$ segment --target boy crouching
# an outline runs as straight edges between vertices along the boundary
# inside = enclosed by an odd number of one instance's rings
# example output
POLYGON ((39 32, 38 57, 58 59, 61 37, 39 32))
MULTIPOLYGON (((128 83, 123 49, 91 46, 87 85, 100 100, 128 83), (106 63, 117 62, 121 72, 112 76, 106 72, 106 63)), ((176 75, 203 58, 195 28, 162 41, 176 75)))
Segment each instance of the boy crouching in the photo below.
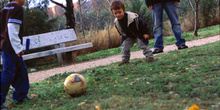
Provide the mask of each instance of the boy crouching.
POLYGON ((116 17, 114 22, 115 24, 115 26, 119 33, 122 37, 121 44, 122 52, 122 62, 118 64, 120 66, 124 64, 129 63, 130 57, 130 48, 132 47, 136 40, 137 40, 137 46, 143 50, 143 53, 147 59, 147 62, 151 62, 154 61, 153 55, 148 45, 149 41, 149 37, 148 32, 147 23, 140 18, 138 16, 136 13, 128 12, 125 11, 125 7, 123 3, 119 1, 114 1, 111 5, 111 10, 115 17, 116 17))

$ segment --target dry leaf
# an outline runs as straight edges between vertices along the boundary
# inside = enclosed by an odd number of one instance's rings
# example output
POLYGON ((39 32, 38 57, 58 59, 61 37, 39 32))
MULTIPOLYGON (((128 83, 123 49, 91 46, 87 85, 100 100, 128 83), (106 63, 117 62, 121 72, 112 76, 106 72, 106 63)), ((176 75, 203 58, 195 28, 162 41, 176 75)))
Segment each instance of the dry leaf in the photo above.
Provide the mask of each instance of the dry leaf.
POLYGON ((37 97, 37 94, 31 94, 31 97, 37 97))
POLYGON ((12 108, 14 106, 11 104, 7 106, 9 107, 7 108, 12 108))
POLYGON ((136 83, 137 82, 131 82, 130 85, 132 85, 136 83))
POLYGON ((196 56, 203 56, 205 54, 196 54, 196 56))
POLYGON ((101 108, 98 104, 96 107, 95 105, 96 110, 101 110, 101 108))
POLYGON ((87 102, 82 102, 77 104, 80 105, 78 106, 85 104, 87 102))

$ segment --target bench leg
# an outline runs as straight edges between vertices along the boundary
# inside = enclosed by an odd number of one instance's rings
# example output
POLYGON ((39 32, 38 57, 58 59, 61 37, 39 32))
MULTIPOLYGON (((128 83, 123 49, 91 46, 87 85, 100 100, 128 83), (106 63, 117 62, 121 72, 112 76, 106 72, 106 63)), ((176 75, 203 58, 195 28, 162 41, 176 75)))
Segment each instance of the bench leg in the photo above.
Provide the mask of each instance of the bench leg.
POLYGON ((65 55, 64 59, 66 64, 70 64, 74 62, 74 58, 76 57, 74 57, 76 52, 74 51, 72 52, 67 52, 65 55))
MULTIPOLYGON (((64 65, 65 63, 64 59, 65 57, 65 53, 60 53, 56 54, 57 56, 58 63, 61 65, 64 65)), ((65 47, 65 46, 64 42, 63 44, 59 44, 53 46, 56 48, 58 48, 65 47)))
MULTIPOLYGON (((75 51, 71 52, 61 53, 57 54, 57 59, 60 65, 63 65, 70 64, 76 61, 77 59, 76 60, 77 56, 77 51, 75 51)), ((60 48, 65 47, 65 44, 63 43, 61 44, 55 45, 55 48, 60 48)))

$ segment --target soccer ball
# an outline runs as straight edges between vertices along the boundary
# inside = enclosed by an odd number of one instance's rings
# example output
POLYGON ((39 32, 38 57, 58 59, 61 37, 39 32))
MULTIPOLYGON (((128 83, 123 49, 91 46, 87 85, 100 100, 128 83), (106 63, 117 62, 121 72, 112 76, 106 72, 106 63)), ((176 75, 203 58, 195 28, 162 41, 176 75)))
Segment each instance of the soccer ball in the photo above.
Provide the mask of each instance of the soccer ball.
POLYGON ((69 94, 69 95, 74 97, 77 96, 81 95, 82 94, 86 91, 87 87, 87 84, 85 79, 82 75, 78 74, 72 74, 68 76, 65 80, 64 84, 64 88, 67 94, 69 94))

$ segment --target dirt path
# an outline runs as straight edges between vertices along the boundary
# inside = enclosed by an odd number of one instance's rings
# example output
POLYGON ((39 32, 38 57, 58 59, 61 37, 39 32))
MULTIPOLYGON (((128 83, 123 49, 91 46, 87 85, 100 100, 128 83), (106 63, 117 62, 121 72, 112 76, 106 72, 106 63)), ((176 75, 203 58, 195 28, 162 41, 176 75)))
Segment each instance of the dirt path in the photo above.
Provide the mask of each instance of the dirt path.
MULTIPOLYGON (((117 62, 121 61, 121 55, 117 55, 106 58, 100 59, 99 59, 91 61, 79 63, 78 64, 74 64, 63 67, 59 67, 47 70, 44 70, 36 72, 30 73, 29 76, 30 83, 33 83, 41 81, 56 74, 67 72, 76 72, 91 68, 94 68, 100 66, 106 65, 117 62)), ((212 37, 197 40, 186 42, 186 44, 189 48, 192 47, 202 45, 209 43, 215 42, 220 40, 220 35, 212 37)), ((142 58, 146 57, 142 54, 142 51, 131 52, 131 59, 142 58)), ((168 53, 166 52, 177 50, 177 47, 174 45, 169 45, 164 47, 164 53, 168 53)), ((153 48, 152 49, 153 51, 153 48)))

